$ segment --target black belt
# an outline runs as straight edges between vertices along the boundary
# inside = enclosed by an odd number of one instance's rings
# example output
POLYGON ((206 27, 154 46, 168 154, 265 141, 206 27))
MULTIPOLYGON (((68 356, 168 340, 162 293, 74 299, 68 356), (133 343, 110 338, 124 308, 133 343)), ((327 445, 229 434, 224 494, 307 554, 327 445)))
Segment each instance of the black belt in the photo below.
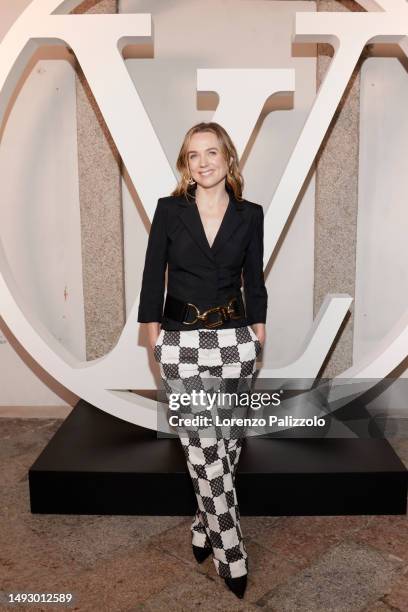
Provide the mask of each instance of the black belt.
POLYGON ((245 318, 246 315, 241 293, 227 299, 226 303, 218 306, 212 307, 201 313, 196 305, 191 303, 185 302, 167 294, 163 315, 175 321, 181 322, 187 326, 192 325, 202 320, 205 327, 210 328, 218 327, 226 321, 233 319, 245 318))

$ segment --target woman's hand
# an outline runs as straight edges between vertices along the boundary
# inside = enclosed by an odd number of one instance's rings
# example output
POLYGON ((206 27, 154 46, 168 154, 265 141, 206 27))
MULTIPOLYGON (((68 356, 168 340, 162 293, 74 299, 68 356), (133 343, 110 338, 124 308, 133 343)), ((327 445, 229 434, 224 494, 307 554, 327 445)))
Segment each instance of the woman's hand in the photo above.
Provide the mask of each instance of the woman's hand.
POLYGON ((263 323, 256 323, 258 324, 254 324, 251 326, 253 330, 261 344, 262 348, 263 348, 265 342, 266 334, 265 324, 263 323))
POLYGON ((159 336, 160 332, 160 323, 158 322, 148 322, 147 325, 149 344, 152 350, 153 350, 159 336))

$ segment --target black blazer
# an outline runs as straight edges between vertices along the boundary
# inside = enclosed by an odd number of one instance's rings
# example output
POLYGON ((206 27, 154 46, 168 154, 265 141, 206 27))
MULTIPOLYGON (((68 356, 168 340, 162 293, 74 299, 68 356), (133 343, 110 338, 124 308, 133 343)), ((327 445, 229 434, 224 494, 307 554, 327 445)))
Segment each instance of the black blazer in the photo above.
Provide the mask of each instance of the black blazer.
POLYGON ((163 316, 165 281, 165 272, 168 264, 167 293, 181 300, 196 304, 201 311, 225 303, 226 298, 240 292, 242 286, 241 277, 242 272, 246 313, 246 319, 231 319, 215 329, 236 327, 266 322, 267 304, 268 297, 263 274, 263 209, 261 205, 246 201, 238 201, 229 188, 229 203, 220 227, 211 248, 208 242, 195 200, 184 196, 171 196, 159 198, 152 222, 145 259, 138 313, 138 322, 159 322, 164 330, 190 330, 204 327, 201 321, 193 325, 186 325, 163 316))

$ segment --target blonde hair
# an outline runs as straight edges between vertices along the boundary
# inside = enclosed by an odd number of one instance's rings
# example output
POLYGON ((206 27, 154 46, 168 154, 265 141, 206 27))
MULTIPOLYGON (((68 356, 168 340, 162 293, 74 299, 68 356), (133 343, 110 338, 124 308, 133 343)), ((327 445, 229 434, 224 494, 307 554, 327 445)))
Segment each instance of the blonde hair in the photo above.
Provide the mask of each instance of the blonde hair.
POLYGON ((215 122, 200 122, 189 129, 185 136, 177 159, 176 166, 180 174, 180 179, 177 186, 170 195, 174 196, 178 196, 182 195, 194 198, 193 193, 196 185, 189 185, 189 173, 187 157, 187 153, 191 138, 195 134, 201 132, 213 132, 217 137, 221 147, 221 151, 228 163, 228 171, 226 177, 226 188, 232 190, 237 200, 243 200, 242 195, 244 184, 244 180, 239 170, 239 163, 237 151, 230 137, 224 128, 219 124, 215 122))

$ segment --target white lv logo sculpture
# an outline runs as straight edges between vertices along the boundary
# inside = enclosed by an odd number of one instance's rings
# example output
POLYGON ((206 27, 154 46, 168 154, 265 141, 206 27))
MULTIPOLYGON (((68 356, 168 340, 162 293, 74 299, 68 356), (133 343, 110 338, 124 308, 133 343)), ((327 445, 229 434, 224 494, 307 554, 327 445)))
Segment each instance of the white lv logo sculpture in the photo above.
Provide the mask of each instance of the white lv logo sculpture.
MULTIPOLYGON (((150 219, 158 198, 172 192, 176 179, 125 66, 121 53, 124 46, 136 38, 151 38, 151 14, 117 15, 67 15, 70 10, 80 4, 80 0, 33 0, 0 44, 0 117, 3 122, 11 96, 29 58, 37 47, 46 44, 66 43, 74 50, 133 183, 150 219)), ((294 42, 327 42, 334 45, 335 55, 265 216, 265 261, 271 256, 363 48, 368 42, 397 43, 407 52, 408 6, 405 0, 358 0, 369 13, 296 13, 294 42)), ((77 362, 29 312, 19 292, 0 243, 0 286, 1 314, 14 335, 38 363, 57 380, 76 394, 97 407, 130 422, 153 429, 157 428, 156 403, 119 390, 146 387, 147 370, 140 367, 146 355, 146 349, 137 345, 137 302, 133 307, 117 345, 108 355, 89 364, 77 362)), ((197 75, 197 90, 217 91, 221 100, 213 119, 225 126, 230 133, 241 155, 250 137, 266 98, 278 91, 295 91, 294 71, 245 69, 227 70, 199 69, 197 75), (248 94, 237 96, 244 80, 248 94)), ((278 369, 263 369, 261 375, 268 378, 279 377, 313 379, 317 374, 352 300, 349 295, 328 295, 304 343, 300 356, 293 363, 278 369)), ((364 364, 357 364, 338 378, 382 379, 395 369, 407 355, 408 339, 408 310, 374 354, 367 356, 364 364)))

